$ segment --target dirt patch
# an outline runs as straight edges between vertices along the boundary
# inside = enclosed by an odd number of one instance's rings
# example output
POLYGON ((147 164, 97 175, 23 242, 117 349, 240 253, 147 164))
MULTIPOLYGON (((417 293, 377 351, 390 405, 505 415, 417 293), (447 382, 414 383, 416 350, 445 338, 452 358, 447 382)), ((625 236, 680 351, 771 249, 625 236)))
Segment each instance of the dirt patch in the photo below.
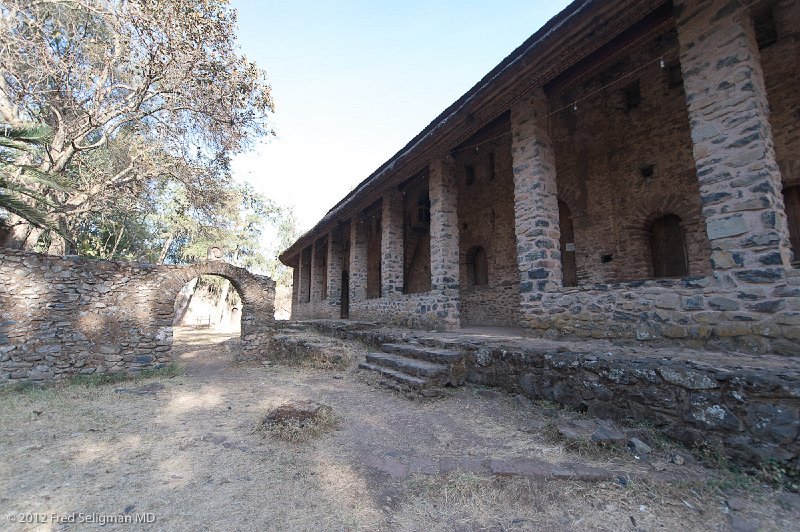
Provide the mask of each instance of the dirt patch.
MULTIPOLYGON (((593 454, 569 450, 544 430, 556 416, 568 415, 543 404, 524 409, 514 397, 492 390, 469 386, 452 390, 438 400, 412 401, 363 381, 353 367, 337 372, 276 366, 264 367, 233 365, 236 340, 207 330, 191 336, 180 330, 176 336, 177 359, 185 368, 184 375, 147 381, 154 393, 117 393, 118 385, 29 391, 0 396, 0 520, 9 515, 152 515, 156 520, 144 529, 397 530, 544 530, 726 529, 744 522, 770 531, 795 529, 800 513, 788 498, 747 478, 704 468, 693 461, 680 466, 670 463, 670 445, 655 445, 650 459, 668 464, 663 472, 623 451, 593 454), (253 428, 276 403, 310 400, 330 405, 342 421, 335 430, 300 445, 264 437, 253 428), (536 476, 536 471, 570 470, 613 472, 614 476, 580 480, 536 476)), ((11 529, 37 530, 35 523, 23 526, 11 523, 11 529)), ((108 524, 105 530, 130 529, 130 525, 108 524)), ((62 529, 83 529, 92 527, 65 524, 62 529)), ((37 529, 50 530, 53 522, 45 522, 37 529)))

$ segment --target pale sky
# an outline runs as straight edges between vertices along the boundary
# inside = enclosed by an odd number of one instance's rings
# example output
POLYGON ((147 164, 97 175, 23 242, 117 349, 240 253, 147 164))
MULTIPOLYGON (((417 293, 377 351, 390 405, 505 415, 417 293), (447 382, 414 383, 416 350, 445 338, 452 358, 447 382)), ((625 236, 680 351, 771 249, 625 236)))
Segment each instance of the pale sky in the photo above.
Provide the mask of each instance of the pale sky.
POLYGON ((278 135, 252 152, 237 157, 233 163, 234 176, 253 183, 256 188, 278 203, 294 207, 301 232, 309 229, 338 201, 403 146, 541 26, 570 2, 565 1, 507 0, 480 1, 390 0, 323 2, 314 1, 232 0, 232 6, 239 11, 239 42, 242 53, 266 70, 276 104, 273 126, 278 135))

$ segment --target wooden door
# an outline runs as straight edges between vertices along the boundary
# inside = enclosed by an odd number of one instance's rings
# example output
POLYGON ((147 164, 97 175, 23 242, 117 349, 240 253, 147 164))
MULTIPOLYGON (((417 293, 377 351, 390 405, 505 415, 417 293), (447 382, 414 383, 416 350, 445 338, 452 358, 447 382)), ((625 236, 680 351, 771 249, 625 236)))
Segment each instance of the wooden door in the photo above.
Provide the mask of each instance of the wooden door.
POLYGON ((574 237, 574 229, 570 210, 564 202, 559 199, 559 221, 561 234, 560 241, 560 246, 562 266, 563 286, 577 286, 577 276, 574 237))
POLYGON ((341 291, 340 302, 340 318, 345 319, 349 318, 349 274, 347 270, 343 270, 342 273, 341 291))
POLYGON ((681 221, 679 217, 672 214, 668 214, 654 221, 651 227, 650 241, 653 266, 653 276, 657 278, 670 277, 683 277, 688 275, 688 263, 683 229, 680 225, 681 221))
POLYGON ((787 217, 787 221, 790 237, 791 245, 794 255, 793 262, 800 262, 800 186, 794 186, 784 189, 784 196, 785 210, 787 217))

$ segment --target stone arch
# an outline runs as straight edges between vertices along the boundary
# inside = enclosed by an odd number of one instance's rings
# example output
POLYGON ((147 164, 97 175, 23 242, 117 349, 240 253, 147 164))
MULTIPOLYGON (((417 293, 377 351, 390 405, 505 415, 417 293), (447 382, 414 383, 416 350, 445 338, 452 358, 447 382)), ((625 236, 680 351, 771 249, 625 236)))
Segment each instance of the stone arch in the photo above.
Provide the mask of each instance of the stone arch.
POLYGON ((260 358, 259 351, 267 347, 274 323, 274 304, 275 282, 268 277, 254 274, 244 269, 225 262, 212 260, 185 266, 161 266, 170 273, 161 285, 162 290, 158 298, 157 307, 158 316, 168 316, 171 325, 174 314, 174 302, 183 286, 193 279, 202 275, 214 275, 227 279, 238 292, 242 300, 241 319, 241 338, 242 352, 237 358, 238 362, 260 358))
POLYGON ((267 353, 274 333, 274 281, 221 261, 210 261, 184 266, 96 260, 72 256, 62 257, 0 249, 0 266, 4 266, 2 277, 13 281, 0 284, 0 302, 5 310, 28 317, 14 322, 14 332, 0 339, 5 341, 0 359, 0 381, 12 379, 46 380, 63 378, 80 373, 133 372, 161 367, 172 362, 174 302, 179 291, 188 281, 200 275, 218 275, 230 280, 242 297, 241 348, 236 361, 257 360, 267 353))
POLYGON ((655 219, 650 226, 650 241, 652 277, 657 278, 683 277, 688 275, 688 260, 686 251, 685 234, 681 218, 675 214, 669 213, 655 219))
POLYGON ((485 286, 489 284, 489 257, 485 247, 479 245, 475 245, 468 250, 465 257, 467 280, 469 286, 485 286))
POLYGON ((693 202, 683 196, 671 193, 662 195, 650 195, 639 198, 630 208, 627 223, 622 227, 628 240, 625 253, 628 257, 623 277, 631 279, 653 278, 653 272, 650 240, 652 223, 658 219, 668 215, 674 215, 680 219, 680 226, 683 230, 686 246, 686 252, 688 263, 688 275, 701 275, 709 273, 710 263, 710 247, 705 230, 705 222, 702 215, 699 201, 693 202))

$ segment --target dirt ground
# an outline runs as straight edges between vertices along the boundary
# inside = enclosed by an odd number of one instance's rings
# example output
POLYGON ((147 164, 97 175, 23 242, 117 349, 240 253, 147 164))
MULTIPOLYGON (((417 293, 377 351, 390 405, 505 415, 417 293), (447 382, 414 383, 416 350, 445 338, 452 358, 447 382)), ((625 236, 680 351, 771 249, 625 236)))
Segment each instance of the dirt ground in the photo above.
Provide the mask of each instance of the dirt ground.
POLYGON ((525 408, 511 395, 473 386, 453 390, 441 399, 413 401, 368 381, 353 366, 345 371, 233 365, 236 340, 215 332, 181 331, 176 337, 177 358, 186 371, 180 376, 92 387, 77 385, 34 391, 0 393, 0 530, 79 530, 96 528, 111 516, 153 521, 139 524, 107 523, 104 530, 564 530, 800 530, 798 509, 788 496, 744 477, 705 468, 691 460, 682 466, 667 463, 671 449, 665 443, 650 459, 660 465, 657 469, 624 451, 598 451, 588 448, 569 449, 552 435, 550 420, 566 414, 544 404, 525 408), (277 440, 255 429, 271 407, 292 399, 310 399, 330 405, 342 421, 337 430, 300 445, 277 440), (621 474, 622 479, 592 482, 473 472, 470 464, 516 464, 519 459, 551 464, 575 463, 621 474), (96 522, 55 523, 54 517, 96 522))

